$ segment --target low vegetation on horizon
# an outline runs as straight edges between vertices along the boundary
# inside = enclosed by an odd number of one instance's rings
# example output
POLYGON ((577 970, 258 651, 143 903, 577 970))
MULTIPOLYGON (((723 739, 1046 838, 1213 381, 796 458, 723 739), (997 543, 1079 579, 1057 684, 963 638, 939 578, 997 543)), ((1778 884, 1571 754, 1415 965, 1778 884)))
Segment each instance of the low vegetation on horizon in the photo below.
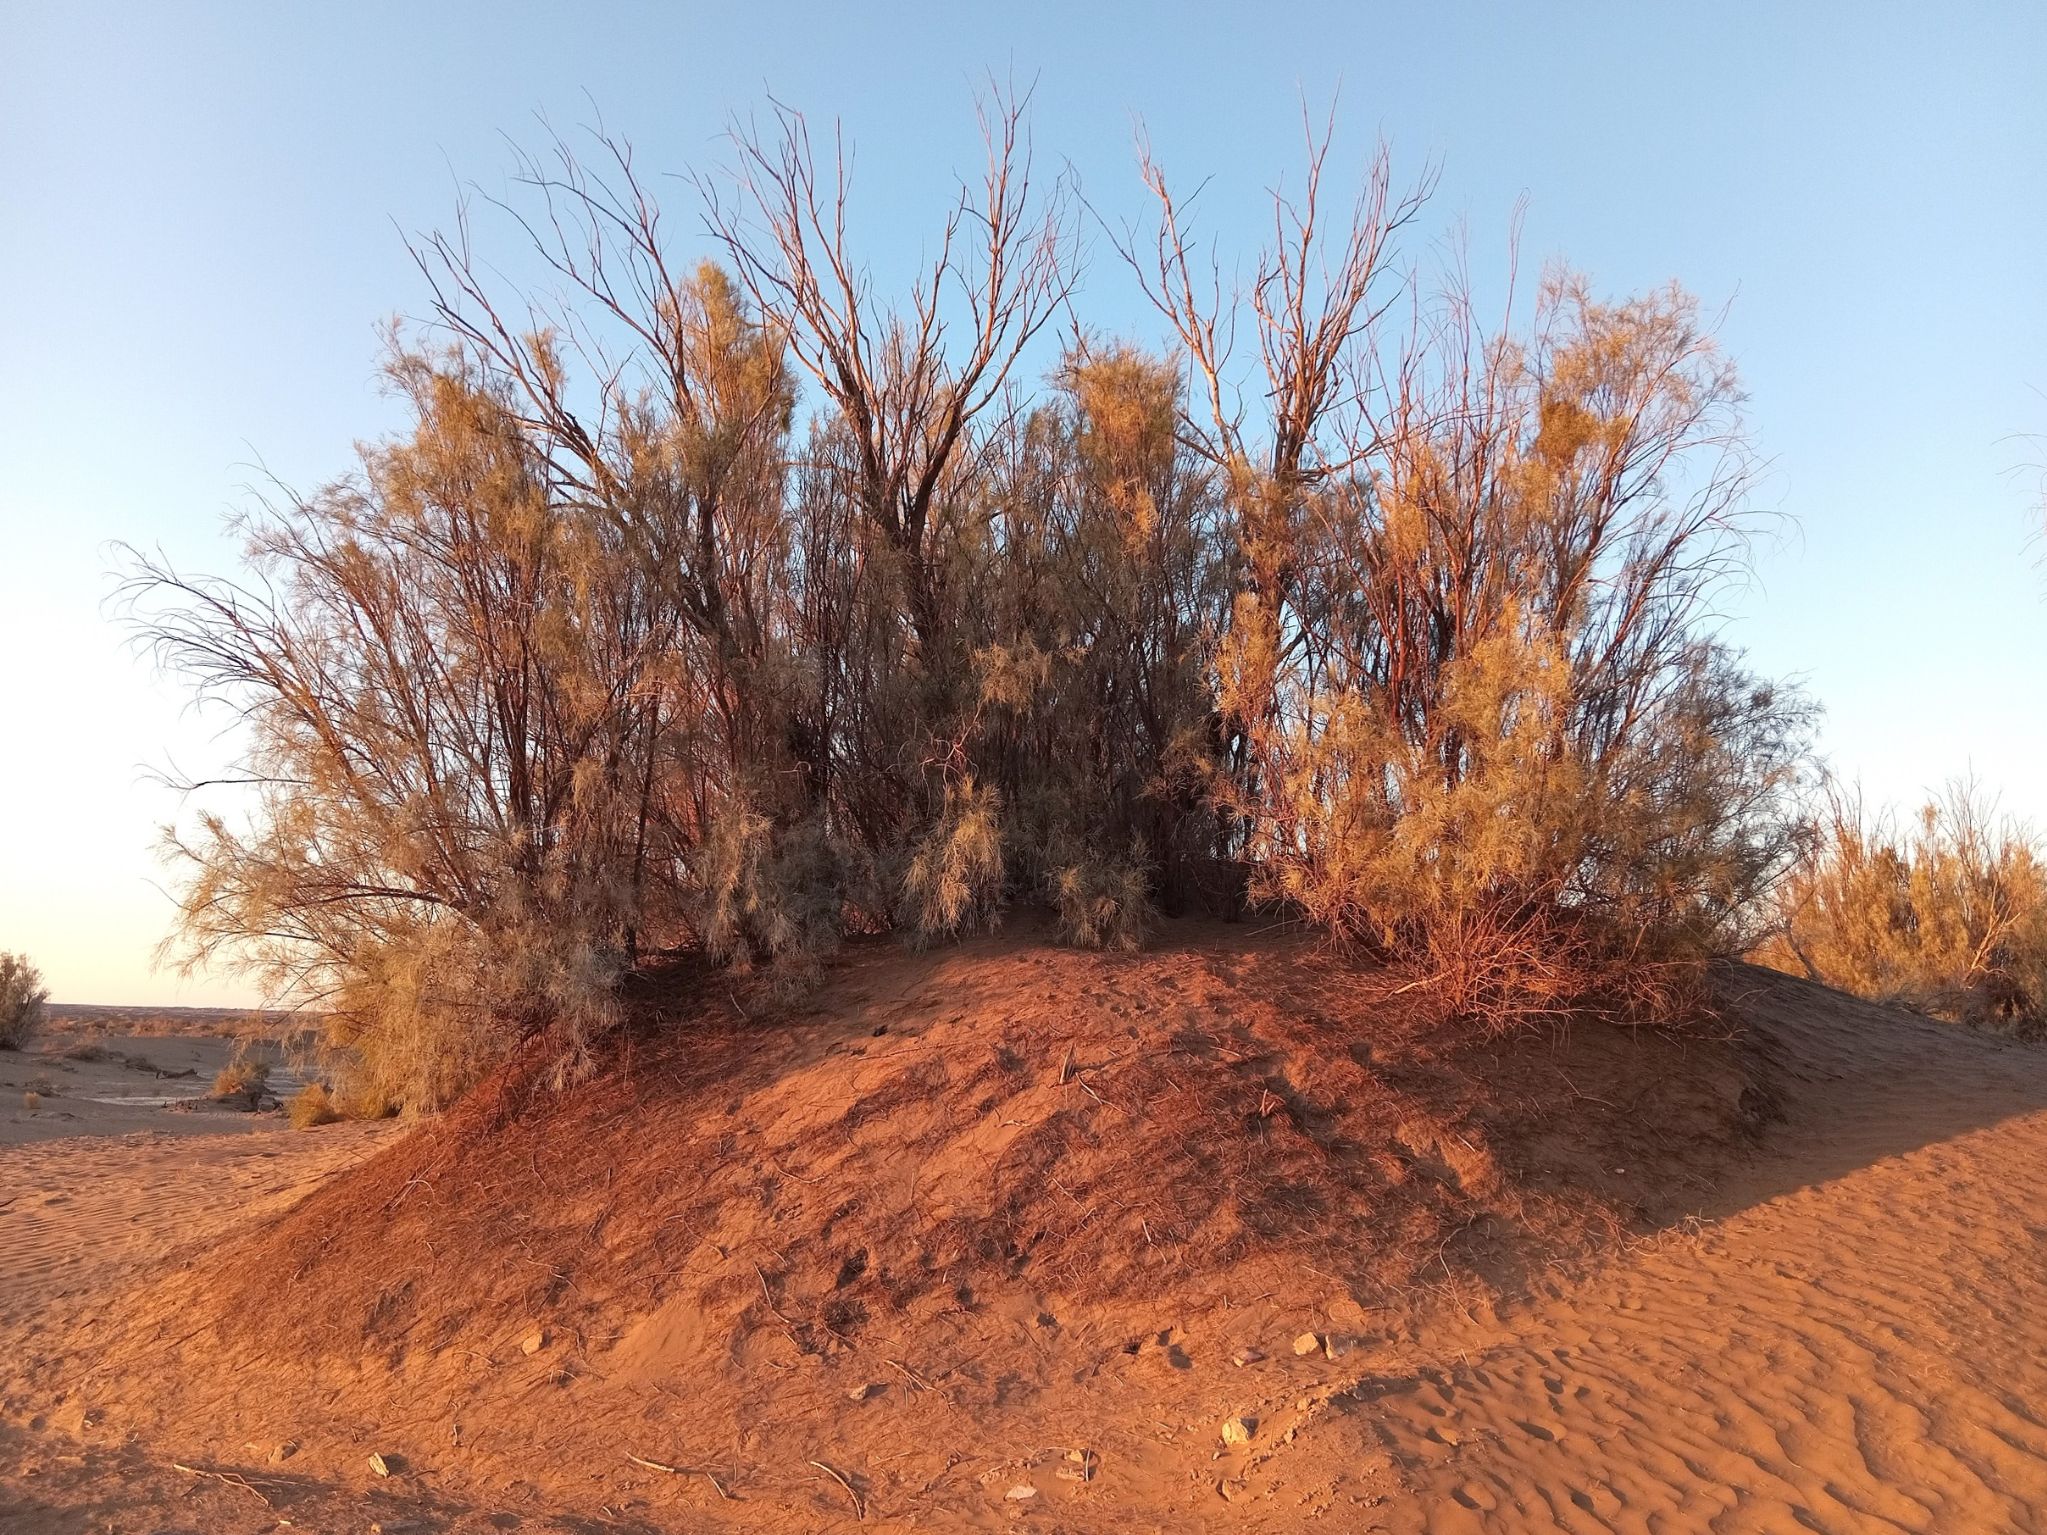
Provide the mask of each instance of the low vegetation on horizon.
POLYGON ((896 932, 923 943, 991 927, 1017 901, 1049 906, 1067 942, 1130 949, 1160 913, 1269 907, 1413 970, 1476 1030, 1499 1031, 1585 1013, 1674 1021, 1703 1007, 1704 966, 1768 935, 1821 979, 1931 1003, 1930 984, 1855 924, 1974 899, 1984 859, 2029 891, 2031 917, 1991 925, 2033 957, 2001 966, 1995 1000, 1950 953, 1985 936, 1980 924, 1938 942, 1958 986, 2001 1015, 2038 1017, 2045 938, 2033 853, 1950 825, 1902 849, 1838 813, 1811 836, 1810 702, 1751 671, 1710 622, 1757 529, 1736 372, 1679 288, 1608 300, 1569 270, 1547 272, 1522 310, 1487 323, 1459 276, 1432 281, 1403 251, 1427 200, 1379 154, 1357 187, 1332 191, 1321 138, 1234 293, 1175 180, 1145 158, 1152 223, 1108 238, 1157 310, 1166 350, 1086 326, 1075 194, 1038 174, 1019 102, 989 112, 987 171, 932 230, 930 265, 898 296, 876 290, 847 231, 844 176, 793 111, 733 135, 731 168, 690 178, 713 240, 685 255, 625 143, 527 160, 510 222, 568 298, 506 288, 464 219, 417 246, 433 323, 394 333, 387 371, 412 420, 340 482, 252 513, 239 577, 196 576, 138 554, 125 593, 158 660, 245 719, 255 811, 173 836, 191 952, 252 963, 278 996, 312 1000, 359 1058, 369 1098, 425 1109, 446 1102, 525 1037, 551 1032, 567 1077, 620 1015, 625 977, 682 950, 800 984, 847 933, 896 932), (1025 367, 1060 337, 1042 388, 1025 367))
POLYGON ((0 1049, 20 1049, 41 1026, 46 1013, 47 993, 38 970, 24 956, 0 951, 0 1049))

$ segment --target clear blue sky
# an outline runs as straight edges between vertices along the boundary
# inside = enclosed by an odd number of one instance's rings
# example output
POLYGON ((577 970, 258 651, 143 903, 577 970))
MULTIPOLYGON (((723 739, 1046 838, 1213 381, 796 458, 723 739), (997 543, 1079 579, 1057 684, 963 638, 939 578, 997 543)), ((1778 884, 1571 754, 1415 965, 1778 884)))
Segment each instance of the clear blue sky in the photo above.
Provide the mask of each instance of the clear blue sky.
MULTIPOLYGON (((1296 5, 1077 5, 102 5, 6 0, 0 16, 0 721, 0 946, 32 953, 62 1001, 241 1001, 250 995, 225 976, 182 986, 149 963, 171 915, 149 844, 178 805, 141 776, 145 763, 217 764, 222 744, 124 650, 103 614, 109 539, 159 543, 188 566, 225 568, 233 554, 218 529, 256 464, 305 487, 346 469, 351 443, 395 424, 375 385, 379 323, 423 304, 400 234, 446 221, 460 181, 503 186, 510 137, 535 143, 537 113, 568 129, 600 112, 658 170, 715 163, 721 125, 775 93, 823 121, 839 115, 859 149, 855 194, 882 280, 915 254, 955 172, 973 169, 972 91, 989 70, 1036 81, 1039 153, 1071 161, 1093 203, 1111 216, 1138 209, 1130 143, 1137 119, 1180 179, 1213 178, 1205 213, 1251 242, 1261 189, 1298 164, 1300 104, 1340 100, 1340 147, 1354 158, 1383 132, 1405 170, 1442 165, 1429 238, 1466 223, 1478 272, 1497 276, 1512 209, 1525 197, 1524 267, 1564 255, 1613 294, 1676 278, 1728 315, 1721 334, 1746 374, 1756 440, 1773 465, 1764 496, 1797 530, 1761 555, 1758 586, 1730 609, 1728 633, 1769 673, 1802 676, 1828 709, 1823 748, 1877 797, 1902 800, 1971 767, 2017 811, 2047 821, 2047 575, 2035 535, 2047 413, 2047 8, 2039 5, 1296 5)), ((1097 240, 1085 311, 1098 325, 1158 336, 1097 240)), ((677 238, 697 236, 687 188, 668 182, 677 238)))

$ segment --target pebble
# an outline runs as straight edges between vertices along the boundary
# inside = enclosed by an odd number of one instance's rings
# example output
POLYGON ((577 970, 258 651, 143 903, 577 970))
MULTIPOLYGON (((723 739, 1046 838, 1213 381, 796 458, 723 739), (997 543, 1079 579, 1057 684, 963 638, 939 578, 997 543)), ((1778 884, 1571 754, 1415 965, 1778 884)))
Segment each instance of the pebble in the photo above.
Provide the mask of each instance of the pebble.
POLYGON ((1318 1334, 1311 1332, 1300 1334, 1294 1341, 1293 1348, 1296 1356, 1305 1356, 1319 1351, 1322 1347, 1322 1339, 1318 1334))
POLYGON ((1238 1415, 1226 1421, 1222 1427, 1222 1439, 1226 1445, 1242 1445, 1248 1443, 1256 1431, 1257 1419, 1238 1415))

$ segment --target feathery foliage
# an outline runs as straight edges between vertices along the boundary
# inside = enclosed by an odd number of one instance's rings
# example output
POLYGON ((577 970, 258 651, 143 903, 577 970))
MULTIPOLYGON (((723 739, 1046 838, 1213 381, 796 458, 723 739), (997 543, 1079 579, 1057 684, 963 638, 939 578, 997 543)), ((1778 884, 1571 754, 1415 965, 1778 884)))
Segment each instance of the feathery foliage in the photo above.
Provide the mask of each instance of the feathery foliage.
POLYGON ((1267 902, 1426 971, 1481 1028, 1604 1008, 1636 1018, 1682 1012, 1706 955, 1740 947, 1791 846, 1788 804, 1809 717, 1800 699, 1756 681, 1706 630, 1708 604, 1751 536, 1736 378, 1680 291, 1604 304, 1568 273, 1550 277, 1527 324, 1482 328, 1461 288, 1426 289, 1394 256, 1427 191, 1395 192, 1382 155, 1345 222, 1323 205, 1324 141, 1238 301, 1199 278, 1183 210, 1150 162, 1156 237, 1122 247, 1168 328, 1170 352, 1075 331, 1034 394, 1023 359, 1076 293, 1069 195, 1035 181, 1020 102, 991 113, 988 172, 946 216, 931 265, 898 303, 877 294, 847 241, 843 184, 820 172, 799 114, 736 136, 733 173, 697 181, 723 267, 678 258, 627 146, 600 139, 601 173, 566 148, 525 164, 523 229, 569 296, 558 305, 494 290, 462 224, 418 248, 440 339, 394 336, 388 376, 411 410, 408 433, 365 449, 355 476, 251 516, 243 579, 193 577, 140 557, 128 593, 157 656, 247 721, 254 813, 173 836, 193 953, 240 957, 279 991, 319 998, 371 1094, 419 1108, 444 1103, 526 1036, 550 1033, 565 1081, 583 1070, 634 969, 683 948, 800 983, 844 932, 897 930, 920 942, 989 928, 1013 899, 1047 902, 1072 943, 1129 949, 1159 914, 1267 902), (1240 372, 1229 339, 1253 335, 1257 367, 1240 372))
POLYGON ((1809 854, 1781 885, 1778 926, 1757 952, 1763 963, 1877 1000, 1897 1003, 1931 1015, 2014 1033, 2036 1034, 2047 1028, 2047 866, 2037 842, 2024 828, 1998 819, 1994 807, 1972 784, 1956 784, 1907 823, 1867 811, 1858 797, 1834 790, 1826 800, 1809 854))

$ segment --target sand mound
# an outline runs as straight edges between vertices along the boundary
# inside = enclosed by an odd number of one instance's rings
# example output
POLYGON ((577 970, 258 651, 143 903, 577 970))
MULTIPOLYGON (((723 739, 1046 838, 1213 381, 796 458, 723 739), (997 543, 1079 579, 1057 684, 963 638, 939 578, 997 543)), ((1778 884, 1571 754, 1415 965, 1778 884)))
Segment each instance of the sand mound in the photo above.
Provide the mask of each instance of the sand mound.
MULTIPOLYGON (((1747 1151, 1728 1049, 1588 1032, 1566 1044, 1454 1050, 1377 977, 1341 974, 1305 948, 1229 932, 1126 963, 992 944, 936 956, 856 953, 833 991, 849 1008, 781 1035, 695 997, 698 1030, 564 1099, 501 1094, 394 1146, 392 1125, 195 1140, 77 1138, 0 1151, 0 1260, 26 1250, 0 1287, 0 1504, 11 1530, 356 1528, 491 1532, 855 1530, 1582 1532, 1982 1531, 2036 1529, 2046 1508, 2047 1050, 1980 1037, 1759 972, 1729 975, 1779 1110, 1747 1151), (1026 1074, 1070 1071, 1053 1025, 1150 1052, 1092 1080, 1105 1112, 1038 1173, 1124 1191, 1149 1182, 1163 1231, 1181 1232, 1180 1278, 1129 1256, 1165 1240, 1101 1220, 1105 1287, 1083 1299, 1037 1284, 1035 1256, 959 1259, 968 1287, 833 1331, 817 1298, 841 1292, 810 1277, 849 1220, 875 1223, 869 1271, 906 1265, 936 1222, 880 1221, 881 1122, 906 1130, 895 1156, 941 1161, 987 1114, 942 1135, 899 1100, 844 1131, 770 1139, 837 1082, 836 1124, 880 1089, 885 1041, 949 1039, 954 1066, 920 1103, 969 1109, 991 1090, 966 1047, 1012 1049, 1026 1074), (1174 1110, 1170 1083, 1197 1069, 1266 1093, 1331 1057, 1324 1031, 1356 1027, 1357 1064, 1389 1095, 1342 1133, 1404 1165, 1375 1206, 1345 1221, 1361 1286, 1313 1265, 1328 1249, 1313 1221, 1231 1239, 1263 1197, 1262 1175, 1183 1198, 1170 1171, 1118 1173, 1108 1151, 1174 1110), (652 1203, 704 1217, 751 1247, 660 1249, 664 1271, 615 1234, 652 1203), (1455 1233, 1434 1255, 1434 1296, 1391 1279, 1424 1219, 1455 1233), (1535 1269, 1539 1247, 1657 1221, 1563 1264, 1535 1269), (708 1154, 725 1137, 774 1179, 731 1183, 708 1154), (723 1265, 753 1278, 754 1299, 705 1309, 723 1265), (1453 1164, 1441 1138, 1470 1130, 1488 1163, 1453 1164), (755 1073, 721 1095, 710 1083, 748 1059, 755 1073), (549 1198, 490 1193, 509 1179, 549 1198)), ((1347 1159, 1275 1109, 1252 1119, 1196 1122, 1218 1166, 1262 1167, 1300 1134, 1322 1150, 1280 1164, 1311 1181, 1347 1159)), ((1029 1212, 1042 1203, 1006 1179, 984 1185, 1029 1212)), ((988 1112, 1014 1119, 1026 1085, 988 1112)))
MULTIPOLYGON (((1540 1266, 1688 1209, 1755 1128, 1760 1101, 1735 1045, 1587 1027, 1564 1039, 1479 1044, 1448 1028, 1395 976, 1340 964, 1307 936, 1190 923, 1139 957, 1083 955, 1023 933, 916 956, 884 942, 853 949, 803 1017, 763 1016, 721 981, 677 985, 663 1029, 628 1042, 594 1082, 556 1096, 515 1067, 441 1120, 134 1300, 102 1332, 108 1379, 182 1349, 159 1411, 204 1416, 225 1439, 291 1436, 345 1468, 375 1444, 398 1445, 442 1487, 521 1485, 556 1497, 623 1472, 637 1497, 757 1524, 774 1510, 904 1517, 974 1505, 1000 1525, 1020 1505, 1166 1511, 1215 1495, 1206 1461, 1224 1421, 1312 1411, 1354 1340, 1385 1336, 1443 1298, 1518 1293, 1540 1266), (1119 1470, 1107 1504, 1093 1474, 1108 1457, 1119 1470)), ((1363 1498, 1396 1470, 1363 1442, 1337 1479, 1363 1498)))
POLYGON ((1744 1120, 1744 1079, 1732 1050, 1625 1033, 1489 1047, 1462 1040, 1378 973, 1341 967, 1305 936, 1266 938, 1216 925, 1134 959, 1081 954, 1014 937, 918 956, 878 943, 846 961, 807 1017, 747 1017, 732 990, 715 982, 682 989, 658 1040, 628 1049, 597 1082, 559 1099, 510 1071, 445 1121, 232 1254, 206 1282, 242 1330, 272 1331, 295 1347, 372 1340, 401 1352, 497 1318, 544 1317, 567 1325, 668 1300, 728 1331, 713 1354, 785 1327, 825 1353, 896 1317, 912 1325, 1016 1287, 1077 1302, 1136 1302, 1170 1291, 1181 1305, 1244 1287, 1246 1265, 1374 1305, 1411 1286, 1445 1254, 1498 1275, 1594 1223, 1611 1230, 1667 1195, 1659 1141, 1695 1176, 1699 1141, 1726 1140, 1744 1120))

